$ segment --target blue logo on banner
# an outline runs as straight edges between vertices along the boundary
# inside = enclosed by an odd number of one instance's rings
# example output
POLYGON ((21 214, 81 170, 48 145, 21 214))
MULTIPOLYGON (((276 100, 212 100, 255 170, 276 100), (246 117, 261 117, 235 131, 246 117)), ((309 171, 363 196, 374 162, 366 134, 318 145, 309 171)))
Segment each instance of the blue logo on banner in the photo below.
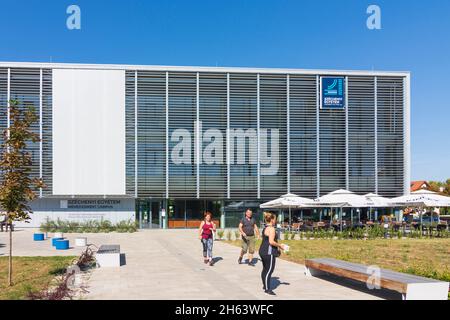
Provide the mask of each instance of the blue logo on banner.
POLYGON ((344 77, 322 77, 322 91, 321 95, 322 103, 322 108, 335 109, 343 109, 345 106, 344 81, 344 77))

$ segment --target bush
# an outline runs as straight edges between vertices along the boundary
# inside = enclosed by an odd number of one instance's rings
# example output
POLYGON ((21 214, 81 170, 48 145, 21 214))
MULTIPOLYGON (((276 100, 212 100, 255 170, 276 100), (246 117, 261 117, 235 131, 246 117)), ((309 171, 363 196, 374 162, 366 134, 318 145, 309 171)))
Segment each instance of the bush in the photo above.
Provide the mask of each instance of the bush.
POLYGON ((114 226, 111 227, 114 228, 115 226, 115 231, 120 233, 124 233, 128 232, 129 233, 136 232, 138 227, 137 222, 134 222, 130 220, 131 221, 121 221, 114 226))
POLYGON ((57 225, 54 221, 50 220, 47 216, 46 221, 41 224, 40 229, 43 232, 55 232, 56 228, 57 230, 57 225))
POLYGON ((223 239, 224 234, 224 230, 223 229, 219 229, 218 231, 217 229, 217 239, 223 239))
POLYGON ((47 217, 46 221, 41 224, 40 230, 44 232, 48 232, 79 233, 96 233, 100 232, 105 233, 116 231, 117 232, 137 232, 137 226, 136 222, 131 220, 127 221, 121 221, 116 224, 112 224, 110 220, 90 220, 83 222, 66 221, 58 218, 56 221, 52 221, 47 217))

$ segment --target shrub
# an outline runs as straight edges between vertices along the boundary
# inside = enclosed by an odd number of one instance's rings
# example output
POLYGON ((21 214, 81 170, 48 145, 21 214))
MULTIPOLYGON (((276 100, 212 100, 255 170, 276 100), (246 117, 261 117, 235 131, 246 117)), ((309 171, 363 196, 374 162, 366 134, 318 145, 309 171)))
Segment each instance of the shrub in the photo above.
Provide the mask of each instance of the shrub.
POLYGON ((113 228, 112 224, 109 220, 105 220, 101 219, 100 224, 99 231, 102 232, 107 233, 113 230, 113 228))
POLYGON ((218 231, 217 229, 217 237, 220 241, 221 238, 222 240, 224 235, 224 231, 223 229, 219 229, 218 231))
POLYGON ((47 216, 45 222, 42 223, 40 229, 43 232, 55 232, 57 228, 57 226, 56 222, 49 219, 47 216))
POLYGON ((118 222, 115 226, 112 226, 112 231, 115 227, 115 231, 119 232, 120 233, 124 233, 128 232, 129 233, 136 232, 137 230, 137 222, 129 220, 130 221, 122 221, 118 222))
POLYGON ((127 221, 121 221, 116 224, 112 224, 110 220, 89 220, 84 222, 80 222, 66 221, 58 218, 55 222, 47 218, 46 221, 41 224, 40 230, 44 232, 52 232, 75 233, 97 233, 99 232, 106 233, 114 231, 119 232, 137 232, 137 223, 131 220, 127 221))

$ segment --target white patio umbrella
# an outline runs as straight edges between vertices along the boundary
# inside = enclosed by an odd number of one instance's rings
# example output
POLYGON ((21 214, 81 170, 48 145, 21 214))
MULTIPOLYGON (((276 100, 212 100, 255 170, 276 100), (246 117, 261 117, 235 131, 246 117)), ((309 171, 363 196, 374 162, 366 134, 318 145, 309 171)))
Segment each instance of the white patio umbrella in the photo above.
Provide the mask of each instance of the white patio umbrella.
POLYGON ((312 199, 301 197, 292 193, 288 193, 274 200, 261 204, 259 208, 268 209, 289 209, 289 224, 291 224, 291 209, 294 208, 309 207, 307 206, 314 202, 312 199))
POLYGON ((419 190, 410 194, 391 199, 390 202, 392 205, 405 206, 410 206, 431 207, 450 207, 450 197, 443 196, 437 193, 431 191, 425 190, 419 190))
POLYGON ((332 192, 319 198, 315 199, 314 204, 319 207, 335 207, 340 208, 340 226, 342 231, 342 208, 367 208, 373 206, 374 204, 372 201, 364 196, 356 194, 348 190, 341 189, 332 192))
POLYGON ((325 206, 330 205, 340 207, 367 208, 374 205, 373 201, 364 196, 356 194, 350 191, 346 190, 340 189, 318 198, 313 202, 320 205, 324 207, 325 206))
POLYGON ((373 204, 370 208, 369 206, 369 220, 371 217, 371 212, 372 208, 385 208, 392 207, 392 205, 389 198, 383 197, 375 193, 369 193, 365 195, 364 196, 372 202, 373 202, 373 204))
MULTIPOLYGON (((450 207, 450 197, 443 196, 435 192, 427 190, 421 190, 410 193, 412 194, 397 197, 390 200, 391 204, 395 206, 402 206, 419 207, 420 221, 422 226, 422 211, 421 209, 429 207, 429 208, 450 207)), ((431 222, 433 217, 431 212, 431 222)))
POLYGON ((375 207, 382 208, 391 207, 392 205, 390 202, 391 199, 381 196, 375 193, 369 193, 363 196, 367 198, 373 203, 372 207, 375 208, 375 207))

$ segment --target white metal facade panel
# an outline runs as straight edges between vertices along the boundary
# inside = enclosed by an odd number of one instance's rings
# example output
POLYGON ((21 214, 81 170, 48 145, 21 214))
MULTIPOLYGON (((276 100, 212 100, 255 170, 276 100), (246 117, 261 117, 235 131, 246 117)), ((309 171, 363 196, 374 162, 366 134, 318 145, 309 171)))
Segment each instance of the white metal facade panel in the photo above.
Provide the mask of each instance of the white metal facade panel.
POLYGON ((53 195, 125 195, 125 72, 121 70, 92 70, 70 69, 53 69, 53 151, 54 159, 53 174, 54 180, 53 195))

